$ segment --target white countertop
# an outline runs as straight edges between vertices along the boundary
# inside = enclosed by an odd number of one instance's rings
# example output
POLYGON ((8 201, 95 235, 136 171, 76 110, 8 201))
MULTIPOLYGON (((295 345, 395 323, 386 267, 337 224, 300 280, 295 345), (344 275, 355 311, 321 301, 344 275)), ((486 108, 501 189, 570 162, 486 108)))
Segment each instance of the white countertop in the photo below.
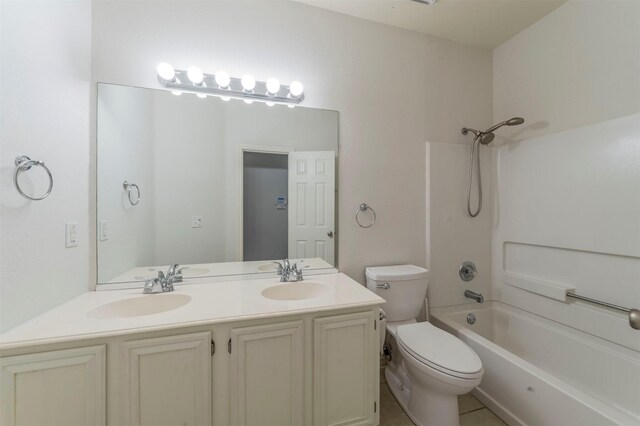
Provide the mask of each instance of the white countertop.
POLYGON ((328 293, 317 298, 288 301, 267 299, 261 293, 265 288, 282 284, 293 286, 299 283, 280 283, 278 277, 182 285, 178 284, 174 293, 142 295, 141 289, 135 289, 88 292, 0 335, 0 350, 12 348, 134 333, 191 326, 322 311, 364 306, 381 305, 384 300, 344 274, 308 275, 303 282, 315 282, 327 285, 331 289, 328 293), (142 297, 157 298, 172 294, 182 294, 191 296, 191 301, 182 307, 162 313, 124 318, 106 319, 90 318, 87 313, 98 306, 124 299, 142 297))

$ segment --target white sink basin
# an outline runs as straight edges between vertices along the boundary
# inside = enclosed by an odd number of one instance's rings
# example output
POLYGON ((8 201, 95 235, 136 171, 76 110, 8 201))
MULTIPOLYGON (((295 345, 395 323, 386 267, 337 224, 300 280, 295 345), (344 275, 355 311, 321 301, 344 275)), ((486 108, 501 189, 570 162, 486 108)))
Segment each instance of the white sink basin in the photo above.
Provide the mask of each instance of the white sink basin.
POLYGON ((183 306, 191 301, 191 296, 182 294, 150 294, 147 295, 124 299, 98 306, 87 313, 90 318, 105 319, 126 318, 156 314, 173 310, 183 306))
POLYGON ((276 300, 302 300, 316 298, 330 294, 332 289, 328 285, 315 282, 293 282, 269 287, 262 291, 262 296, 269 299, 276 300))
POLYGON ((273 272, 277 271, 278 267, 276 264, 270 263, 271 264, 267 264, 259 266, 257 269, 262 272, 273 272))

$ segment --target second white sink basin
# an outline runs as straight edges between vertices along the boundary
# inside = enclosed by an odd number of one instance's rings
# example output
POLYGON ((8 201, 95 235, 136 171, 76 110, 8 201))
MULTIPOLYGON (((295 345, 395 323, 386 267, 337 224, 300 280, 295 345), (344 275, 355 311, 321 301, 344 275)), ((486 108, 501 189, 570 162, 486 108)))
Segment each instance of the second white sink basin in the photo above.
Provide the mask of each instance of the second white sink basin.
POLYGON ((149 315, 165 312, 176 309, 185 305, 191 301, 191 296, 182 294, 152 294, 125 299, 98 306, 87 313, 90 318, 103 319, 125 318, 149 315))
POLYGON ((320 283, 303 281, 304 282, 295 282, 287 283, 266 288, 262 292, 262 296, 269 299, 276 300, 302 300, 320 297, 330 294, 332 289, 328 285, 320 283))

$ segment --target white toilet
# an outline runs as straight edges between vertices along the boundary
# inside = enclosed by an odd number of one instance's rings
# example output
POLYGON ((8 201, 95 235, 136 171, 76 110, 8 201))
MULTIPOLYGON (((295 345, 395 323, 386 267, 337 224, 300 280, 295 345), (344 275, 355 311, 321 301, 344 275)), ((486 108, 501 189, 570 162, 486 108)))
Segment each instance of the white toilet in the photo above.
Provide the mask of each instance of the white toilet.
POLYGON ((428 279, 428 270, 412 265, 391 266, 366 268, 367 287, 388 301, 382 307, 386 315, 386 340, 392 349, 392 358, 385 370, 385 376, 390 389, 409 417, 419 426, 455 426, 459 425, 457 396, 468 392, 480 384, 483 373, 482 361, 472 349, 456 337, 426 322, 416 322, 416 318, 425 302, 428 279))

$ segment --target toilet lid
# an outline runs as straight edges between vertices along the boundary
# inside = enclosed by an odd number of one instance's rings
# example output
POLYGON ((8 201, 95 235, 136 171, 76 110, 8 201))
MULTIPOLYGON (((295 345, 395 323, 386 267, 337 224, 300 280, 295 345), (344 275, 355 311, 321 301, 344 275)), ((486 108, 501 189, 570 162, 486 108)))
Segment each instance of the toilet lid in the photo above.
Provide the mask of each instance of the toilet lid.
POLYGON ((465 378, 476 377, 482 370, 482 362, 476 353, 468 346, 458 338, 426 322, 412 324, 399 326, 397 330, 397 337, 401 345, 417 359, 430 366, 447 374, 465 378))

